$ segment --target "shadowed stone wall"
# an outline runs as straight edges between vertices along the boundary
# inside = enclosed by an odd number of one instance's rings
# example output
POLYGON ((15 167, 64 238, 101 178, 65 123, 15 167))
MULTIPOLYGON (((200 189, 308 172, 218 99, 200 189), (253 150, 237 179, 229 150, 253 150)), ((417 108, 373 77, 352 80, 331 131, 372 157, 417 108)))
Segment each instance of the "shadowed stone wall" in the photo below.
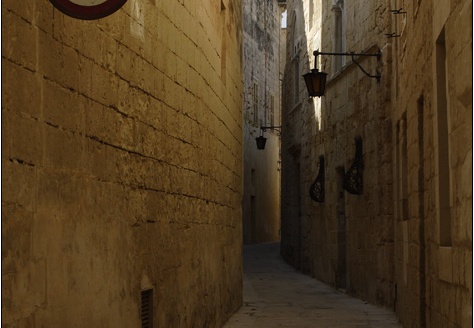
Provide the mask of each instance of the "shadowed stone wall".
POLYGON ((472 1, 327 1, 318 6, 306 0, 288 1, 288 36, 284 88, 282 155, 282 255, 289 263, 323 281, 359 298, 395 309, 405 327, 469 327, 472 318, 472 1), (319 56, 317 67, 328 74, 325 97, 309 99, 301 76, 315 66, 312 51, 376 53, 379 48, 382 55, 380 59, 363 57, 356 59, 369 74, 381 73, 380 81, 368 77, 347 57, 319 56), (355 154, 355 137, 362 137, 362 188, 359 194, 349 193, 343 182, 353 163, 355 154), (324 156, 324 202, 314 202, 309 196, 309 189, 319 173, 319 156, 324 156))
POLYGON ((274 0, 252 1, 243 1, 243 30, 244 40, 243 47, 244 69, 244 100, 243 104, 244 122, 244 195, 242 206, 243 214, 243 237, 244 243, 254 243, 279 241, 280 237, 280 139, 277 130, 267 129, 264 135, 268 139, 264 150, 257 150, 255 138, 260 136, 260 126, 280 126, 280 69, 281 15, 282 7, 274 0))
POLYGON ((384 34, 388 29, 390 14, 386 4, 381 2, 333 2, 329 1, 311 6, 307 2, 291 1, 288 6, 289 22, 295 22, 296 26, 288 26, 288 42, 287 63, 286 98, 290 100, 283 117, 284 127, 288 129, 284 135, 285 147, 282 151, 284 169, 282 177, 282 198, 289 202, 283 206, 282 222, 288 222, 282 229, 282 236, 290 231, 292 236, 282 247, 284 257, 302 270, 334 286, 345 289, 350 294, 378 304, 393 305, 393 238, 392 193, 389 89, 390 81, 390 48, 384 34), (379 49, 383 52, 380 61, 375 57, 356 58, 369 74, 375 75, 377 69, 382 75, 380 81, 368 77, 347 57, 319 56, 317 67, 328 74, 325 97, 310 99, 301 76, 314 67, 313 51, 336 52, 376 53, 379 49), (362 141, 363 182, 361 194, 353 194, 342 188, 344 177, 349 171, 355 159, 355 140, 358 136, 362 141), (310 198, 309 190, 319 173, 319 156, 324 156, 324 202, 316 202, 310 198), (343 29, 342 35, 337 33, 336 13, 343 29), (344 40, 339 45, 335 44, 337 38, 344 40))

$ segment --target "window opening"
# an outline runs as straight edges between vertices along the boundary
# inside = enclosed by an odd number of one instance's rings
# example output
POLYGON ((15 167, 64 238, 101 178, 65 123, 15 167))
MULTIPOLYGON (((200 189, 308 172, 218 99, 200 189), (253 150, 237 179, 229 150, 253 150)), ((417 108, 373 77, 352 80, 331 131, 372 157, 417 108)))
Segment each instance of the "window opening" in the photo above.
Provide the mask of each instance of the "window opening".
POLYGON ((300 25, 299 27, 300 22, 297 16, 297 12, 294 12, 293 20, 293 37, 294 41, 293 46, 293 57, 292 61, 293 79, 293 100, 295 105, 299 103, 300 83, 301 74, 300 73, 300 53, 301 41, 302 35, 300 25))
POLYGON ((293 64, 294 70, 294 103, 295 105, 299 103, 299 97, 300 89, 299 85, 300 77, 300 70, 299 55, 296 55, 293 61, 294 65, 293 64))
POLYGON ((226 31, 226 9, 225 5, 223 1, 221 1, 221 12, 220 16, 222 32, 221 45, 221 79, 224 85, 226 85, 226 42, 227 38, 226 31))
POLYGON ((447 81, 446 49, 445 40, 445 33, 443 28, 436 42, 436 78, 437 92, 436 90, 437 103, 438 157, 438 191, 440 242, 440 246, 451 246, 452 242, 451 237, 451 218, 450 207, 451 203, 450 154, 449 144, 448 121, 447 81))
POLYGON ((253 86, 253 120, 254 124, 257 124, 258 122, 258 84, 254 83, 253 86))
POLYGON ((270 115, 269 122, 271 126, 274 126, 275 124, 275 104, 274 97, 272 94, 270 97, 270 115))
MULTIPOLYGON (((345 30, 344 13, 344 0, 338 0, 334 6, 333 4, 332 10, 334 14, 334 52, 340 53, 345 51, 345 35, 344 28, 345 30)), ((334 56, 334 62, 335 72, 339 71, 345 63, 345 56, 334 56)))
POLYGON ((401 143, 401 179, 399 180, 401 184, 401 188, 400 203, 401 208, 402 220, 408 220, 408 214, 409 216, 408 209, 408 162, 407 155, 408 157, 407 136, 407 126, 406 113, 404 113, 401 122, 401 129, 400 133, 401 143))

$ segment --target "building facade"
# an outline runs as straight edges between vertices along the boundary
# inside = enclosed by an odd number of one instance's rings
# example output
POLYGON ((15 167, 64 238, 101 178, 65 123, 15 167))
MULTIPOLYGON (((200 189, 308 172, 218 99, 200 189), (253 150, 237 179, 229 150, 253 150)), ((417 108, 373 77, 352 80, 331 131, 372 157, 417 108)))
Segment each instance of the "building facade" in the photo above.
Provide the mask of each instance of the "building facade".
POLYGON ((100 20, 86 21, 67 17, 45 0, 7 1, 2 3, 2 327, 137 327, 152 320, 155 327, 219 327, 242 303, 241 258, 242 178, 242 9, 239 1, 176 1, 130 0, 116 13, 100 20))
POLYGON ((393 15, 392 29, 399 37, 393 38, 392 47, 392 122, 394 195, 395 243, 395 274, 397 285, 397 298, 396 309, 402 322, 408 327, 468 327, 472 325, 472 1, 444 1, 438 2, 416 1, 396 1, 393 8, 403 7, 407 14, 393 15))
POLYGON ((287 57, 283 87, 282 134, 282 256, 300 270, 366 301, 395 309, 404 327, 466 327, 472 320, 472 187, 472 125, 472 1, 429 2, 425 1, 324 1, 288 0, 287 57), (302 76, 315 67, 328 74, 325 95, 320 98, 309 98, 302 76), (381 56, 319 55, 315 64, 314 50, 322 52, 376 54, 380 51, 381 56))
POLYGON ((280 75, 281 17, 284 6, 273 0, 256 1, 246 0, 243 4, 243 35, 244 83, 243 104, 244 120, 243 124, 244 146, 244 196, 242 204, 243 218, 243 243, 254 243, 280 241, 280 116, 281 80, 280 75), (255 138, 263 134, 267 139, 264 150, 257 149, 255 138), (263 132, 260 127, 270 127, 263 132))

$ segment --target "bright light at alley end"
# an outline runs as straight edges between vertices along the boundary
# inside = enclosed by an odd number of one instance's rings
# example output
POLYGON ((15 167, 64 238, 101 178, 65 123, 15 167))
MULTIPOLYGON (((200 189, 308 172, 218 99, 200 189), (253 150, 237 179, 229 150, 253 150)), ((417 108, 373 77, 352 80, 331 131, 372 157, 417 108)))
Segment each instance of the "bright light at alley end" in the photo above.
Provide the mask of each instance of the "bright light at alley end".
POLYGON ((326 79, 327 73, 321 72, 320 73, 317 69, 313 69, 308 73, 303 75, 308 91, 310 97, 319 97, 323 96, 325 91, 326 79))

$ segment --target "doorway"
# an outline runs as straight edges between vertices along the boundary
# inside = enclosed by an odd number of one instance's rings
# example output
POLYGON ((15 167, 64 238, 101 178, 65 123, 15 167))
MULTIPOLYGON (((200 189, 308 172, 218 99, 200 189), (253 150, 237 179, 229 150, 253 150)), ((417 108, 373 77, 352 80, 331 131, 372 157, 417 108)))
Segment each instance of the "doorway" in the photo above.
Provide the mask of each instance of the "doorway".
POLYGON ((346 289, 347 269, 346 258, 347 260, 346 247, 346 226, 345 203, 345 194, 343 186, 344 174, 344 166, 340 166, 336 168, 337 184, 337 203, 336 207, 337 227, 337 257, 336 280, 335 278, 336 287, 340 289, 346 289))

